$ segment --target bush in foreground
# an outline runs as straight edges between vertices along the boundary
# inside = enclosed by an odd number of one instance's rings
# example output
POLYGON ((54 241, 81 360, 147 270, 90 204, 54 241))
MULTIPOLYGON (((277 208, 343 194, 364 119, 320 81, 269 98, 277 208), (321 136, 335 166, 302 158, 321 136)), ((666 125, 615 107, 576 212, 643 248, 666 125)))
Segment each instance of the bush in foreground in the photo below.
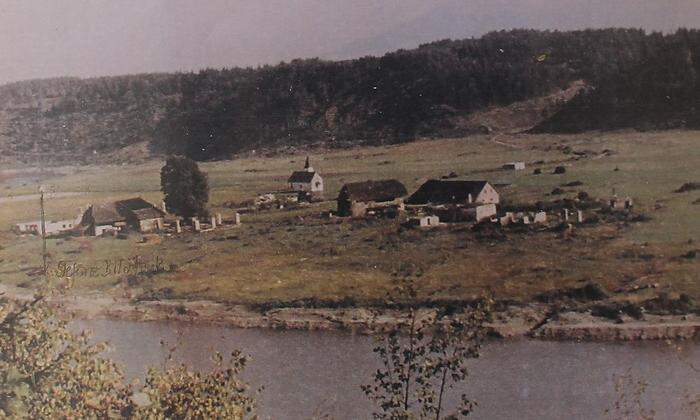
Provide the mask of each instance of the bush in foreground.
MULTIPOLYGON (((484 324, 489 318, 491 302, 484 300, 461 313, 444 316, 440 311, 433 319, 420 319, 417 307, 408 307, 405 322, 396 327, 380 340, 374 350, 381 364, 373 378, 373 383, 361 386, 367 397, 375 403, 377 409, 373 414, 374 418, 395 420, 456 418, 469 416, 476 404, 463 393, 460 397, 460 402, 454 411, 447 415, 445 402, 449 390, 457 384, 466 380, 468 375, 467 361, 479 357, 480 348, 487 331, 484 324)), ((415 300, 416 294, 413 284, 410 280, 396 288, 401 293, 407 294, 408 299, 415 300)))
POLYGON ((255 400, 248 394, 248 386, 237 378, 247 360, 240 352, 234 352, 229 360, 218 354, 214 355, 215 366, 210 373, 193 372, 183 365, 167 364, 162 370, 153 368, 149 370, 144 386, 140 389, 125 382, 123 374, 115 363, 102 355, 106 347, 104 344, 91 345, 87 333, 75 334, 68 329, 65 321, 58 318, 43 296, 39 296, 30 301, 21 303, 6 301, 0 302, 0 418, 65 419, 76 418, 193 419, 218 418, 242 419, 254 417, 255 400))

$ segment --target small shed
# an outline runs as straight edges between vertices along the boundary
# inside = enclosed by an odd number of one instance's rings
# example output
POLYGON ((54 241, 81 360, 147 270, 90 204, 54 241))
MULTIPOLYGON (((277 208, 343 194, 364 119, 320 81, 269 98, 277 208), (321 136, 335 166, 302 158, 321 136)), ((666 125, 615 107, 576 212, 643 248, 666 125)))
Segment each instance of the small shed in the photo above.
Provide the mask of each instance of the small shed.
POLYGON ((128 225, 142 233, 149 233, 163 230, 164 225, 163 223, 165 215, 164 211, 152 204, 139 197, 117 201, 116 205, 119 213, 123 215, 128 225))
POLYGON ((405 186, 400 182, 394 179, 389 180, 369 181, 350 183, 344 185, 341 189, 337 199, 338 213, 341 216, 363 217, 369 209, 393 206, 403 206, 403 197, 408 194, 405 186))
POLYGON ((429 180, 422 185, 416 192, 409 197, 406 204, 421 205, 459 204, 463 205, 476 204, 498 204, 500 201, 500 196, 493 186, 486 181, 435 180, 429 180))
POLYGON ((422 228, 426 229, 440 226, 440 218, 436 215, 423 215, 409 218, 405 225, 409 227, 415 227, 422 228))
POLYGON ((431 216, 425 216, 420 218, 419 221, 419 226, 423 228, 433 227, 438 226, 440 222, 438 216, 433 215, 431 216))
POLYGON ((519 161, 515 162, 509 162, 503 165, 502 168, 508 170, 524 170, 525 168, 525 162, 519 161))
POLYGON ((533 223, 546 223, 547 221, 547 216, 546 212, 542 211, 538 211, 540 212, 535 213, 533 217, 533 223))

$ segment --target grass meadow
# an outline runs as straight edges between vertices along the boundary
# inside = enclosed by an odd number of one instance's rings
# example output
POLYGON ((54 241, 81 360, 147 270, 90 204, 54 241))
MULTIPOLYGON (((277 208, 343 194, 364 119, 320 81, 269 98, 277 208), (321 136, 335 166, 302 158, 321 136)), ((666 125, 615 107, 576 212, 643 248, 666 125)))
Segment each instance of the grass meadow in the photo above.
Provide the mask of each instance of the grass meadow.
MULTIPOLYGON (((327 201, 306 208, 262 211, 243 215, 241 226, 212 232, 167 237, 144 242, 138 233, 123 239, 86 237, 48 240, 51 264, 63 261, 98 267, 105 261, 138 256, 146 261, 161 258, 170 269, 154 275, 105 275, 73 277, 74 293, 103 293, 140 298, 208 299, 233 303, 287 302, 304 299, 366 303, 385 299, 397 278, 409 272, 416 275, 421 299, 469 299, 487 292, 499 298, 528 301, 539 292, 596 281, 613 290, 628 290, 650 284, 671 292, 684 292, 700 299, 698 280, 700 258, 679 257, 700 247, 699 191, 673 193, 685 182, 700 182, 700 131, 634 132, 621 132, 572 135, 537 135, 479 136, 457 139, 423 140, 403 145, 309 152, 312 166, 324 177, 327 201), (393 220, 346 220, 322 218, 321 212, 335 208, 334 199, 343 183, 371 179, 397 178, 412 192, 424 181, 454 172, 462 179, 484 179, 498 185, 502 198, 515 204, 575 196, 581 190, 601 199, 615 193, 634 198, 636 211, 647 214, 649 221, 626 224, 601 224, 578 228, 573 238, 550 231, 533 232, 507 231, 505 240, 481 237, 462 225, 430 231, 406 230, 393 220), (499 169, 504 162, 525 160, 527 169, 515 172, 499 169), (551 174, 554 166, 566 166, 566 174, 551 174), (549 195, 556 186, 565 189, 564 195, 549 195), (581 186, 560 187, 577 180, 581 186), (532 174, 535 167, 542 168, 542 175, 532 174)), ((159 171, 164 162, 155 160, 144 164, 68 167, 50 171, 41 182, 57 192, 77 194, 46 200, 47 219, 73 218, 90 203, 137 196, 160 204, 159 171)), ((30 288, 41 281, 32 276, 32 269, 41 266, 41 239, 31 236, 17 236, 9 231, 15 222, 39 219, 39 200, 25 195, 38 192, 37 179, 22 181, 21 171, 0 179, 0 277, 4 283, 30 288)), ((226 203, 247 201, 264 192, 284 188, 290 172, 303 166, 305 154, 268 157, 249 156, 238 160, 200 163, 200 167, 209 174, 211 209, 228 217, 233 213, 226 203)))

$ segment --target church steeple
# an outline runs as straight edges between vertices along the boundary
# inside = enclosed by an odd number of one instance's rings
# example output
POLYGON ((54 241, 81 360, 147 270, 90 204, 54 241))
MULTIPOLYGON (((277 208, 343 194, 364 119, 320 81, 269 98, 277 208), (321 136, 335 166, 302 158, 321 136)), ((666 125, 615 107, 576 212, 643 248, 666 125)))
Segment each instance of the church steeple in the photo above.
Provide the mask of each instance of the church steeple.
POLYGON ((307 155, 304 167, 304 170, 307 172, 314 172, 314 170, 310 165, 309 157, 307 155))

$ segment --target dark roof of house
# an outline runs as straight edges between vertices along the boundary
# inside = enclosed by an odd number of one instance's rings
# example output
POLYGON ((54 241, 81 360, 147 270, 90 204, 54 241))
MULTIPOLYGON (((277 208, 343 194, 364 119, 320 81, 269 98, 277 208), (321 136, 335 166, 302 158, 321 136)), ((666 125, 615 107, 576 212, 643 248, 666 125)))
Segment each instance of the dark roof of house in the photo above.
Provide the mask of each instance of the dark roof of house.
POLYGON ((368 181, 345 184, 340 190, 339 199, 346 198, 353 201, 367 202, 372 201, 377 202, 390 201, 407 194, 407 190, 403 184, 396 180, 390 179, 391 180, 368 181))
POLYGON ((91 206, 85 212, 82 219, 81 224, 109 225, 118 222, 125 222, 128 214, 133 214, 139 220, 151 219, 164 217, 165 213, 160 209, 139 197, 124 200, 109 202, 91 206))
POLYGON ((117 222, 122 222, 126 220, 124 216, 119 212, 117 207, 116 202, 110 202, 91 206, 86 212, 86 216, 90 219, 97 225, 108 225, 117 222))
POLYGON ((161 218, 165 215, 165 212, 148 202, 139 197, 121 200, 115 203, 120 213, 123 214, 130 212, 134 214, 138 220, 161 218))
POLYGON ((294 171, 290 177, 289 176, 288 182, 293 183, 291 182, 300 183, 307 183, 311 182, 316 172, 298 171, 294 171))
POLYGON ((406 202, 409 204, 443 204, 463 202, 468 200, 469 193, 474 200, 488 182, 486 181, 470 181, 448 180, 428 180, 414 193, 409 198, 406 202))

